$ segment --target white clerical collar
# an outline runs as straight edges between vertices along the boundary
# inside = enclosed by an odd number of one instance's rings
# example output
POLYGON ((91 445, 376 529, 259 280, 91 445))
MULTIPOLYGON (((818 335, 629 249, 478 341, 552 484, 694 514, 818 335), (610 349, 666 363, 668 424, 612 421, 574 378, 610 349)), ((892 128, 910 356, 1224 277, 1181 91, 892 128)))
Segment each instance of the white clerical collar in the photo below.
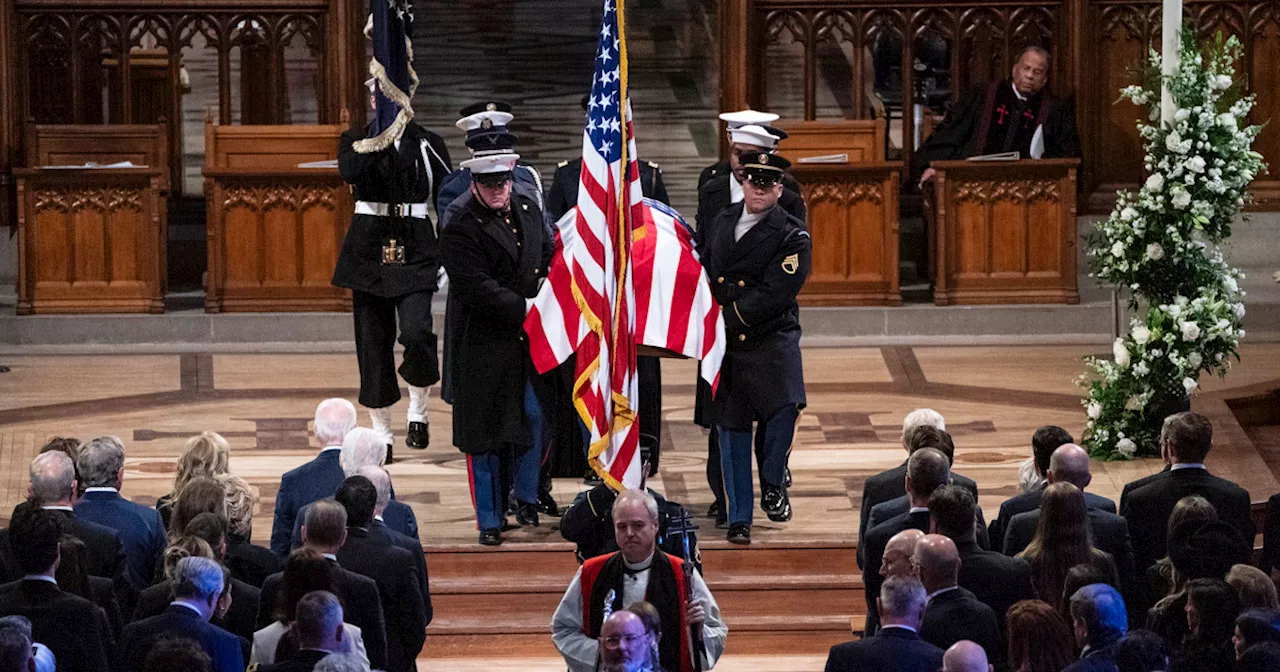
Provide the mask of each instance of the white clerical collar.
POLYGON ((326 446, 319 452, 323 453, 336 450, 341 450, 343 446, 339 445, 334 446, 326 446))
POLYGON ((322 553, 323 557, 336 562, 337 560, 336 555, 332 553, 322 553))
POLYGON ((927 506, 922 507, 918 506, 913 506, 909 508, 909 513, 913 513, 928 512, 929 510, 927 506))
POLYGON ((199 608, 190 602, 182 599, 178 599, 171 602, 169 606, 180 606, 191 610, 199 616, 203 618, 203 611, 199 608))
POLYGON ((649 569, 652 563, 654 553, 651 552, 651 554, 641 561, 637 563, 633 563, 626 561, 625 556, 623 556, 624 564, 627 569, 634 571, 641 571, 649 569))
POLYGON ((1024 102, 1028 100, 1028 95, 1025 95, 1019 91, 1016 85, 1011 80, 1011 87, 1015 95, 1019 100, 1024 102))
POLYGON ((885 629, 896 628, 906 630, 918 634, 918 630, 914 627, 909 626, 904 624, 891 624, 881 626, 881 630, 887 630, 885 629))
POLYGON ((1207 471, 1207 467, 1202 463, 1176 463, 1171 466, 1171 471, 1174 471, 1186 469, 1198 469, 1207 471))
POLYGON ((104 486, 96 486, 84 489, 86 493, 95 492, 105 492, 118 493, 119 492, 117 488, 104 486))
POLYGON ((22 580, 27 581, 41 581, 50 583, 56 586, 58 585, 55 577, 44 574, 29 574, 24 576, 22 580))
POLYGON ((952 585, 954 586, 945 587, 928 594, 926 597, 926 605, 930 602, 937 596, 943 593, 959 589, 959 585, 952 585))
POLYGON ((44 510, 48 510, 63 511, 72 512, 74 511, 73 507, 69 506, 61 505, 46 505, 41 507, 44 510))
POLYGON ((385 522, 382 515, 375 515, 374 518, 377 522, 385 522))

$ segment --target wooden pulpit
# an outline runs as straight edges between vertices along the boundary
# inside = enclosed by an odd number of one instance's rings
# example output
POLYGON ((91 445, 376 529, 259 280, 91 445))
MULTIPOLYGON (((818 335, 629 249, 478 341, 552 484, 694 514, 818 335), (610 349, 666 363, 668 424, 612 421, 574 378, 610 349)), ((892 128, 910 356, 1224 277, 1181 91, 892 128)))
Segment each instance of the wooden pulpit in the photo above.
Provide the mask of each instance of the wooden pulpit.
POLYGON ((935 161, 929 165, 937 171, 933 181, 931 266, 934 278, 934 302, 938 305, 968 304, 1079 303, 1077 280, 1076 191, 1078 159, 1048 159, 1005 162, 935 161))
POLYGON ((295 125, 221 126, 210 116, 206 122, 205 192, 207 200, 208 274, 206 282, 206 311, 211 312, 243 312, 350 311, 350 291, 329 284, 354 208, 351 192, 335 167, 309 168, 298 164, 336 159, 339 139, 346 125, 295 125))

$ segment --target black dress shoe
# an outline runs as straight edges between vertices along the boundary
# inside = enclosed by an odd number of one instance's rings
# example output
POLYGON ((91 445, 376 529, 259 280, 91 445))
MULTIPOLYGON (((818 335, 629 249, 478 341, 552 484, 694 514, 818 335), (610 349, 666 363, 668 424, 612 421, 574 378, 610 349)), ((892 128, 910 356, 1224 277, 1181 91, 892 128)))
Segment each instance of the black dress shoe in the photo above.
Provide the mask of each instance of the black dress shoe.
POLYGON ((792 509, 785 488, 766 485, 762 495, 761 506, 771 521, 778 522, 788 522, 792 517, 792 509))
POLYGON ((584 475, 583 480, 585 485, 594 486, 600 485, 604 483, 603 479, 599 475, 599 474, 592 469, 588 469, 584 475))
POLYGON ((406 441, 406 446, 412 449, 424 449, 428 447, 429 441, 429 425, 425 422, 416 422, 410 421, 408 427, 406 441))
POLYGON ((487 546, 497 546, 502 544, 502 538, 499 529, 495 528, 482 529, 479 533, 479 544, 487 546))
POLYGON ((550 492, 540 492, 538 498, 536 508, 539 513, 552 516, 559 516, 559 510, 556 502, 550 492))
POLYGON ((727 539, 730 543, 739 544, 749 544, 751 540, 750 537, 750 524, 736 523, 729 527, 727 535, 727 539))
POLYGON ((784 487, 789 489, 792 485, 792 475, 789 466, 786 466, 784 473, 784 487))
POLYGON ((722 513, 724 508, 722 504, 719 500, 715 500, 708 508, 707 515, 709 517, 714 517, 718 518, 722 513))
POLYGON ((717 501, 712 504, 708 510, 708 516, 714 518, 716 529, 727 529, 728 527, 726 507, 722 503, 717 501))
POLYGON ((516 521, 522 526, 539 526, 538 508, 536 504, 519 502, 515 512, 516 521))

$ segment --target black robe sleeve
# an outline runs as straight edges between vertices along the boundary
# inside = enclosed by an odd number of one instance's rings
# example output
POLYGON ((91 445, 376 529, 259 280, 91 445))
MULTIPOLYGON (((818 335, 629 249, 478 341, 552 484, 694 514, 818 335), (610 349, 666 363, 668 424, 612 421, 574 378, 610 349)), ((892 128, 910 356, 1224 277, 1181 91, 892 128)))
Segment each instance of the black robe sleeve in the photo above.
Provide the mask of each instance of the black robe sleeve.
POLYGON ((1055 103, 1044 124, 1044 130, 1045 150, 1042 158, 1077 158, 1081 156, 1081 148, 1075 120, 1075 110, 1074 99, 1069 99, 1055 103))
POLYGON ((917 177, 935 160, 956 160, 965 158, 965 152, 975 133, 979 132, 979 125, 986 94, 986 87, 975 87, 966 92, 957 103, 952 106, 941 123, 933 131, 917 151, 913 163, 913 175, 917 177))

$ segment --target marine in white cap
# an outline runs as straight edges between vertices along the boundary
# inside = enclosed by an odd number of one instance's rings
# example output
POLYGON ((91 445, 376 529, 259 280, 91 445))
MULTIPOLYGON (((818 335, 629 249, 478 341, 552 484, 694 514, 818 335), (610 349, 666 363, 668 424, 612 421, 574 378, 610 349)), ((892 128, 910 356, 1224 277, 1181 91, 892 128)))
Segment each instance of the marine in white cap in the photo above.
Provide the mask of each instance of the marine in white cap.
MULTIPOLYGON (((767 126, 778 120, 780 115, 772 113, 756 111, 749 108, 741 111, 720 113, 719 119, 725 122, 727 132, 742 126, 749 125, 767 126)), ((731 168, 727 160, 710 165, 701 171, 697 184, 699 188, 712 178, 727 174, 731 168)), ((730 138, 730 143, 734 142, 730 138)))

